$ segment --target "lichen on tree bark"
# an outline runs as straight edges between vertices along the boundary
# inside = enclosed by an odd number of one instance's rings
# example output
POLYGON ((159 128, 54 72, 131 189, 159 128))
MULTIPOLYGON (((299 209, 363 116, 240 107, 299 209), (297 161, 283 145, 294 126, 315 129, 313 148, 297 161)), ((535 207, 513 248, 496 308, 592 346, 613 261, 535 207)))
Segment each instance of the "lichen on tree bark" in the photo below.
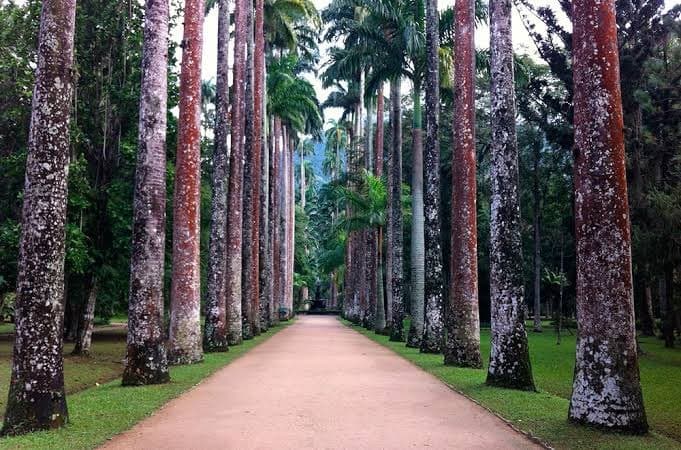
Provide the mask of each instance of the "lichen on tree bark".
POLYGON ((439 131, 440 86, 439 75, 439 17, 437 0, 426 0, 426 90, 425 119, 426 129, 424 159, 424 233, 425 246, 424 269, 424 300, 425 310, 424 331, 420 351, 428 353, 440 353, 444 344, 444 286, 441 239, 440 196, 440 147, 438 135, 439 131))
POLYGON ((201 70, 204 5, 203 0, 185 0, 183 46, 180 81, 180 102, 179 107, 178 146, 176 155, 173 218, 173 240, 171 298, 168 357, 170 364, 189 364, 201 361, 203 357, 200 318, 200 154, 201 136, 200 132, 201 102, 201 70))
POLYGON ((218 23, 218 59, 217 63, 215 144, 213 158, 211 216, 209 251, 209 264, 207 270, 207 293, 205 310, 206 317, 205 321, 203 347, 206 352, 224 351, 228 350, 226 314, 226 272, 227 194, 228 162, 229 152, 227 140, 229 132, 228 127, 229 91, 228 79, 229 27, 229 8, 230 0, 219 0, 218 23))
POLYGON ((8 402, 2 434, 22 434, 31 431, 61 427, 69 420, 64 390, 63 359, 63 336, 65 232, 68 178, 70 105, 73 88, 73 50, 76 0, 44 0, 42 7, 28 148, 18 268, 17 295, 15 306, 15 340, 8 402))
POLYGON ((527 390, 535 390, 532 374, 527 337, 524 322, 524 290, 522 244, 519 193, 518 155, 515 122, 515 95, 511 25, 511 0, 490 0, 491 56, 491 127, 492 131, 491 148, 492 157, 491 174, 492 189, 491 210, 490 276, 491 308, 491 353, 487 377, 487 385, 527 390))
POLYGON ((573 389, 569 411, 570 421, 634 433, 644 433, 648 429, 642 398, 636 344, 632 282, 631 241, 627 192, 615 0, 574 0, 573 5, 573 44, 575 152, 575 182, 576 280, 576 300, 578 323, 578 337, 573 389))
POLYGON ((481 367, 479 318, 478 305, 477 254, 475 112, 475 49, 474 44, 475 0, 458 0, 455 7, 456 22, 455 47, 456 56, 454 71, 457 75, 455 80, 454 145, 452 160, 452 182, 451 268, 449 309, 446 322, 447 334, 445 349, 445 364, 477 368, 481 367))
POLYGON ((169 6, 167 0, 146 0, 139 126, 139 137, 133 209, 133 227, 132 236, 126 365, 123 374, 122 384, 130 386, 164 383, 169 381, 169 377, 163 320, 163 290, 165 247, 166 195, 166 132, 167 110, 167 79, 169 6))

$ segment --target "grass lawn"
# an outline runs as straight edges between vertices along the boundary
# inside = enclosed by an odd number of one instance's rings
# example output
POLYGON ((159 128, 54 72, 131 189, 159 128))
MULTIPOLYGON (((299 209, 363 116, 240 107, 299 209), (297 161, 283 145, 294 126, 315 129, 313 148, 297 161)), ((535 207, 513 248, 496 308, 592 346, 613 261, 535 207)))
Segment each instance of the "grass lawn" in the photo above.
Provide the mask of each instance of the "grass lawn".
MULTIPOLYGON (((116 370, 112 377, 118 378, 122 370, 121 360, 126 352, 124 339, 117 342, 93 342, 93 360, 68 357, 65 361, 65 381, 67 392, 74 392, 77 386, 81 386, 81 391, 68 397, 68 403, 70 422, 65 428, 44 432, 39 432, 19 437, 5 438, 0 439, 0 449, 66 449, 70 450, 95 448, 111 437, 130 428, 135 424, 155 411, 168 401, 193 387, 205 378, 265 340, 291 323, 287 322, 274 327, 267 332, 241 345, 232 347, 225 353, 207 353, 202 363, 186 366, 171 367, 171 382, 167 384, 141 387, 121 387, 119 379, 95 386, 95 380, 99 365, 106 366, 104 362, 97 362, 98 358, 106 359, 105 354, 115 358, 117 362, 116 370), (91 387, 82 391, 83 386, 91 387)), ((5 361, 6 350, 2 351, 0 389, 2 393, 2 408, 4 412, 9 375, 9 365, 5 361)))
MULTIPOLYGON (((519 429, 529 433, 555 448, 604 449, 681 449, 681 409, 678 404, 681 397, 681 351, 665 349, 660 341, 653 338, 643 338, 640 343, 647 354, 641 358, 641 372, 645 403, 651 430, 648 436, 640 437, 601 432, 594 429, 572 425, 567 421, 568 401, 570 395, 574 364, 575 336, 563 335, 561 346, 556 345, 555 333, 548 329, 543 333, 529 333, 533 372, 539 393, 531 393, 488 387, 484 385, 486 370, 462 369, 443 366, 441 355, 423 355, 416 349, 407 348, 403 343, 389 342, 388 338, 344 321, 347 325, 419 366, 506 419, 519 429)), ((483 356, 487 365, 490 347, 490 329, 482 329, 481 334, 481 344, 483 356)))

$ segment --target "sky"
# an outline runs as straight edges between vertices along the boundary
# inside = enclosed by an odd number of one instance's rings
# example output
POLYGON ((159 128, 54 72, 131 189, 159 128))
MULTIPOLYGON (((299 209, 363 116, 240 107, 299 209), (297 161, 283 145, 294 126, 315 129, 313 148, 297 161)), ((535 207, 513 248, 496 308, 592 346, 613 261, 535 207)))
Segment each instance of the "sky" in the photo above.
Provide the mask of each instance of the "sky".
MULTIPOLYGON (((204 27, 204 43, 202 63, 202 79, 207 80, 215 80, 217 49, 217 7, 205 18, 204 27)), ((514 7, 513 27, 514 46, 517 53, 524 54, 536 55, 536 50, 519 14, 514 7)), ((489 29, 485 26, 477 27, 475 38, 477 47, 484 48, 489 47, 489 29)), ((329 93, 321 87, 321 82, 312 75, 307 75, 308 80, 315 86, 319 99, 323 102, 329 93)), ((559 10, 556 0, 536 0, 535 5, 540 6, 553 6, 555 11, 559 10)), ((340 110, 325 110, 325 119, 337 119, 340 114, 340 110)), ((455 0, 440 0, 439 5, 441 10, 453 6, 455 0)), ((312 0, 319 11, 328 5, 329 0, 312 0)), ((326 59, 326 52, 328 44, 323 43, 320 48, 322 56, 322 64, 326 59)), ((667 8, 681 4, 681 0, 666 0, 667 8)), ((181 40, 181 27, 177 27, 173 37, 177 42, 181 40)), ((568 28, 569 22, 563 18, 568 28)), ((178 53, 178 60, 182 57, 178 53)))

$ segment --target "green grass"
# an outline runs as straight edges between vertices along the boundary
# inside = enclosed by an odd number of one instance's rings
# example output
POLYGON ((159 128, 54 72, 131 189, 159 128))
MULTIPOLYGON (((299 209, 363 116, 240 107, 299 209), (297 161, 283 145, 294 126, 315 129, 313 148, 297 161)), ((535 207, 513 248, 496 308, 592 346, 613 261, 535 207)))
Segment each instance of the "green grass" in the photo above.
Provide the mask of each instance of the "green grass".
POLYGON ((70 450, 95 448, 113 436, 128 429, 155 411, 167 402, 191 388, 216 371, 248 351, 288 325, 290 322, 276 326, 263 334, 238 346, 231 347, 227 353, 207 353, 203 362, 195 365, 171 367, 171 382, 167 384, 141 387, 120 387, 120 380, 113 381, 80 392, 68 397, 68 403, 70 422, 66 427, 56 430, 34 433, 24 436, 0 439, 0 449, 66 449, 70 450))
MULTIPOLYGON (((654 339, 641 339, 642 347, 648 353, 641 358, 641 372, 644 395, 651 433, 642 437, 603 432, 595 429, 573 425, 567 421, 568 399, 571 392, 575 346, 575 336, 563 335, 561 346, 556 345, 556 334, 548 329, 543 333, 529 333, 533 372, 539 393, 532 393, 488 387, 485 383, 486 371, 443 366, 441 355, 423 355, 416 349, 407 348, 403 343, 389 342, 388 338, 344 321, 345 324, 396 353, 444 381, 458 391, 473 399, 510 422, 517 428, 536 437, 555 448, 590 449, 681 449, 681 408, 677 405, 681 395, 681 351, 664 349, 661 343, 654 339)), ((481 333, 482 352, 486 365, 489 355, 490 329, 483 329, 481 333)))

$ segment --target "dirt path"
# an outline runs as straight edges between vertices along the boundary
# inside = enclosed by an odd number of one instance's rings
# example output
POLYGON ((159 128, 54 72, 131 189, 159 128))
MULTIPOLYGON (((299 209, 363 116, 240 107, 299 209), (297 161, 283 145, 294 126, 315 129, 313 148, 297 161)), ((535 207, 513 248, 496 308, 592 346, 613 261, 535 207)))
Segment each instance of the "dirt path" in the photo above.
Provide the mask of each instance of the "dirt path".
POLYGON ((220 371, 196 388, 170 403, 157 413, 107 444, 106 449, 343 449, 461 448, 534 448, 534 444, 483 409, 452 391, 432 376, 420 370, 390 351, 344 326, 334 317, 309 316, 300 318, 297 322, 220 371))

